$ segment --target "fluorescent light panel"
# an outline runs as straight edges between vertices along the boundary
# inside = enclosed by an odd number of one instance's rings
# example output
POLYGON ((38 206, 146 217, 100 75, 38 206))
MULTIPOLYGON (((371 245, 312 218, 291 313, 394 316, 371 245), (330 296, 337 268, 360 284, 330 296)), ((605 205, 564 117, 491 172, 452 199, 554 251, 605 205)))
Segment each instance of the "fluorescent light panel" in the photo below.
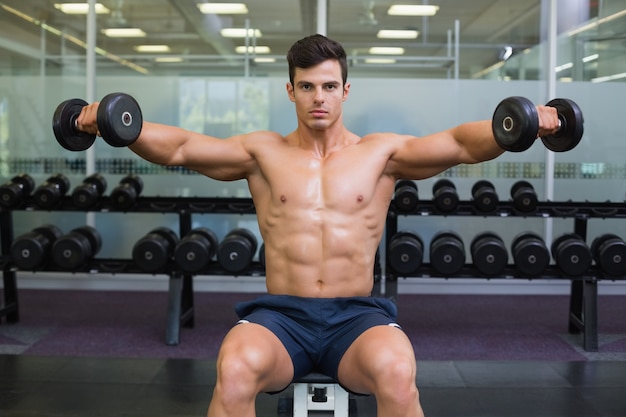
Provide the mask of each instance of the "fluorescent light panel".
POLYGON ((138 45, 133 48, 138 52, 156 53, 160 53, 169 52, 171 48, 167 45, 138 45))
POLYGON ((204 14, 247 14, 248 10, 246 4, 242 3, 200 3, 196 5, 200 11, 204 14))
POLYGON ((256 63, 275 63, 277 59, 269 57, 265 57, 259 58, 258 57, 254 59, 255 64, 256 63))
POLYGON ((391 58, 367 58, 363 61, 367 64, 392 64, 396 63, 396 60, 391 58))
POLYGON ((248 46, 246 50, 246 46, 237 46, 235 50, 237 52, 235 53, 245 54, 246 52, 250 54, 266 54, 270 53, 270 48, 267 46, 258 46, 254 47, 252 46, 248 46))
MULTIPOLYGON (((88 3, 55 3, 54 7, 64 13, 67 14, 85 15, 88 13, 89 5, 88 3)), ((95 8, 96 14, 105 14, 110 13, 110 10, 100 3, 96 3, 95 8)))
POLYGON ((433 16, 439 11, 439 6, 433 5, 418 5, 399 4, 393 5, 388 9, 388 15, 407 16, 433 16))
POLYGON ((377 37, 381 39, 416 39, 419 35, 419 31, 415 30, 378 30, 377 37))
POLYGON ((255 29, 249 28, 251 29, 239 28, 225 28, 221 29, 220 33, 223 37, 230 38, 241 38, 250 37, 259 38, 263 35, 259 29, 255 29))
POLYGON ((368 52, 372 55, 403 55, 405 51, 404 48, 398 47, 371 47, 368 52))
POLYGON ((183 58, 181 57, 169 57, 166 56, 162 57, 157 57, 153 60, 156 62, 163 63, 179 63, 183 61, 183 58))
POLYGON ((146 33, 142 30, 138 28, 109 28, 105 29, 102 29, 102 33, 107 36, 116 38, 120 37, 145 37, 146 33))

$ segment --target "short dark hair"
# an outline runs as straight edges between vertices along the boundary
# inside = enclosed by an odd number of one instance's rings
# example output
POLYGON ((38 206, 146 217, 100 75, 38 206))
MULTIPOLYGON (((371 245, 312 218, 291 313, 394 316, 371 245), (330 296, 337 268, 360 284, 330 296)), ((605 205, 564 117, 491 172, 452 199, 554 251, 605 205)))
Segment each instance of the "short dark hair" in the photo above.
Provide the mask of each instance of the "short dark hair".
POLYGON ((343 85, 347 80, 347 62, 346 53, 343 47, 340 43, 320 34, 315 34, 301 39, 293 44, 287 54, 287 59, 289 67, 289 80, 293 86, 296 67, 305 69, 316 65, 324 61, 331 59, 337 60, 341 66, 343 85))

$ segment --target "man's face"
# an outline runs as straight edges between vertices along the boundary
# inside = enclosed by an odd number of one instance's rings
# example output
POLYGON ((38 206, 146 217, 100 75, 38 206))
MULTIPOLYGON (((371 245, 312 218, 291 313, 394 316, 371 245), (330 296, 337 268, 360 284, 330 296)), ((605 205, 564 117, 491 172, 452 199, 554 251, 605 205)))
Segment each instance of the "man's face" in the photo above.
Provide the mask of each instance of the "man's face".
POLYGON ((343 86, 340 64, 335 60, 327 60, 317 65, 309 68, 296 68, 294 76, 294 84, 287 83, 287 89, 290 100, 296 104, 296 112, 299 120, 311 129, 322 130, 327 128, 340 118, 342 111, 342 104, 347 98, 350 85, 347 83, 343 86))

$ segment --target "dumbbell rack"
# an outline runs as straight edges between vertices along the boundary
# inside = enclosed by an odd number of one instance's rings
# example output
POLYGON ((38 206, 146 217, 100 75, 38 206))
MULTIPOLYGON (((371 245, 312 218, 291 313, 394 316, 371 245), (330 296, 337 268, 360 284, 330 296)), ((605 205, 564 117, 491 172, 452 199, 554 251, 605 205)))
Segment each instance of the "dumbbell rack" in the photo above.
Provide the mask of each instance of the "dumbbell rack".
MULTIPOLYGON (((597 310, 598 296, 597 285, 599 280, 613 280, 626 278, 607 276, 596 265, 592 265, 583 276, 566 276, 554 265, 549 266, 541 277, 524 277, 514 265, 507 265, 504 271, 496 277, 484 277, 473 264, 465 264, 457 274, 443 277, 428 263, 422 263, 415 273, 405 276, 401 276, 392 271, 387 261, 385 268, 385 295, 394 299, 397 295, 398 277, 437 277, 449 279, 461 278, 516 279, 566 279, 571 281, 569 311, 568 331, 573 334, 583 332, 583 348, 587 351, 598 351, 598 317, 597 310)), ((392 202, 388 212, 386 224, 386 246, 389 247, 391 238, 398 232, 398 217, 403 216, 458 216, 560 218, 571 218, 574 222, 574 233, 586 240, 588 218, 626 218, 626 204, 607 202, 594 203, 590 202, 539 202, 533 212, 521 212, 516 209, 512 201, 500 201, 493 211, 486 213, 477 210, 472 201, 460 201, 456 210, 452 212, 441 212, 432 200, 419 200, 414 210, 402 211, 392 202)))
MULTIPOLYGON (((179 236, 184 236, 192 230, 192 214, 256 214, 255 208, 251 198, 159 197, 138 197, 135 206, 127 210, 116 209, 108 197, 101 197, 97 206, 88 211, 107 213, 123 212, 144 213, 177 213, 179 217, 179 236)), ((17 207, 10 209, 0 208, 0 243, 1 247, 0 264, 3 273, 4 293, 4 303, 0 305, 0 320, 4 315, 9 323, 19 322, 19 308, 15 266, 11 264, 10 247, 14 239, 12 211, 51 211, 86 212, 75 206, 70 196, 64 196, 54 208, 41 210, 29 197, 17 207)), ((169 345, 177 345, 180 340, 180 327, 193 328, 194 322, 193 284, 192 274, 182 272, 172 260, 165 267, 153 274, 165 274, 169 276, 168 299, 168 307, 165 342, 169 345)), ((131 259, 102 259, 97 257, 87 261, 78 268, 71 270, 63 269, 49 261, 36 270, 42 272, 93 273, 126 273, 148 274, 138 268, 131 259)), ((212 261, 205 269, 195 274, 212 275, 233 275, 212 261)), ((264 269, 259 262, 253 262, 250 267, 239 275, 264 275, 264 269)))

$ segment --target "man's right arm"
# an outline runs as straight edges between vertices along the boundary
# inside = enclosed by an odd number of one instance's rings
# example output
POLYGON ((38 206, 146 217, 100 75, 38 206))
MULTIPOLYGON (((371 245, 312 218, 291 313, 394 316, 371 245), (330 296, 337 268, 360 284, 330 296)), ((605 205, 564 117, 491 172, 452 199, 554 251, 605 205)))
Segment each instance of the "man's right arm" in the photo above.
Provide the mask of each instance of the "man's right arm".
MULTIPOLYGON (((220 139, 193 132, 177 127, 143 121, 141 135, 129 148, 139 156, 153 163, 170 166, 183 166, 218 180, 234 180, 246 178, 254 169, 256 165, 254 158, 246 147, 246 139, 248 135, 235 136, 227 139, 220 139)), ((98 133, 96 118, 98 102, 84 107, 76 122, 79 130, 91 133, 98 133)))

